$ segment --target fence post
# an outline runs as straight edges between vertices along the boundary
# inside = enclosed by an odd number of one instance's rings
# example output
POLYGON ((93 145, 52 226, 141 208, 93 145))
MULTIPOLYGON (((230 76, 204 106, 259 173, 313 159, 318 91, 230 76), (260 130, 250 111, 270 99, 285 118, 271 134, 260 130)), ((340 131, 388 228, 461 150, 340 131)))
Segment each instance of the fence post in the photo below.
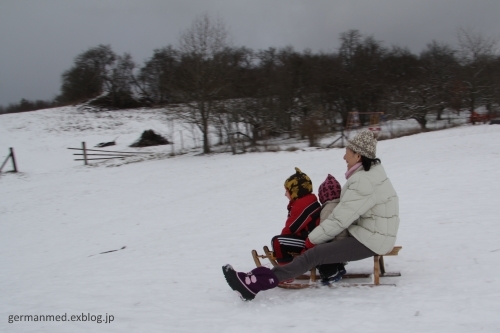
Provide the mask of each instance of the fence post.
POLYGON ((11 146, 10 149, 10 153, 12 161, 14 171, 12 171, 18 173, 17 166, 14 153, 14 150, 11 146))
POLYGON ((86 143, 84 142, 82 142, 83 153, 84 161, 84 165, 88 165, 87 156, 86 147, 86 143))

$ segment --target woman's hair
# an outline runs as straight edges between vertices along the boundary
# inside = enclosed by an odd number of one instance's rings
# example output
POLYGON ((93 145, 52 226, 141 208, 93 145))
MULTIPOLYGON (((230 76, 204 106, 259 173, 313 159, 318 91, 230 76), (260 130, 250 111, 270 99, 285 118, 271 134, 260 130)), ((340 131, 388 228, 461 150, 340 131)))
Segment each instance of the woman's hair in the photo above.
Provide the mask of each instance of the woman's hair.
POLYGON ((361 155, 361 162, 363 167, 365 171, 369 171, 372 165, 380 164, 381 162, 381 160, 379 158, 371 159, 361 155))

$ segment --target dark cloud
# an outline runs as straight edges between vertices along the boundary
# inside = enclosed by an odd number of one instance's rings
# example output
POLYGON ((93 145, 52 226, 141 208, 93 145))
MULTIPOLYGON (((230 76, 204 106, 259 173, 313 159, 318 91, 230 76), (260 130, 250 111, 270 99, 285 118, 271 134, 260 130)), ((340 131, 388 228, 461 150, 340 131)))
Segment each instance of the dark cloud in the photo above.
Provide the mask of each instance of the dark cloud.
POLYGON ((355 28, 365 35, 372 35, 387 46, 396 45, 407 47, 414 53, 418 53, 432 40, 442 41, 454 46, 456 42, 456 30, 461 26, 470 28, 487 36, 500 37, 500 22, 497 17, 500 12, 500 0, 470 1, 466 0, 272 0, 83 0, 2 0, 0 6, 0 105, 17 102, 22 98, 33 99, 50 99, 59 93, 61 73, 70 67, 76 55, 97 44, 110 44, 116 53, 129 52, 139 64, 152 55, 153 49, 176 43, 180 32, 188 27, 195 17, 205 12, 223 18, 232 33, 234 43, 256 49, 292 45, 298 50, 309 48, 315 51, 335 51, 338 47, 339 33, 355 28))

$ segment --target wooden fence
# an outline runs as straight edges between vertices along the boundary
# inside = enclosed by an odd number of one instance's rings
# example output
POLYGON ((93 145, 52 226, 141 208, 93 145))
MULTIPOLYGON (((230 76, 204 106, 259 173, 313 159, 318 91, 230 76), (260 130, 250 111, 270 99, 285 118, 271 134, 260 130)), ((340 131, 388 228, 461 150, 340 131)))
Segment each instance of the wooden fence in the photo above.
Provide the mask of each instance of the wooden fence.
POLYGON ((16 173, 18 172, 17 165, 15 158, 14 150, 11 146, 9 154, 4 161, 0 167, 0 172, 2 171, 4 167, 7 163, 9 159, 11 159, 13 168, 14 169, 8 172, 12 172, 16 173))
POLYGON ((84 161, 84 165, 88 165, 88 161, 93 160, 103 160, 119 158, 123 158, 136 155, 143 154, 152 154, 148 152, 125 152, 104 150, 88 149, 86 147, 86 143, 82 141, 82 148, 67 148, 73 150, 80 150, 82 153, 75 153, 72 155, 81 156, 83 157, 74 160, 77 161, 84 161))

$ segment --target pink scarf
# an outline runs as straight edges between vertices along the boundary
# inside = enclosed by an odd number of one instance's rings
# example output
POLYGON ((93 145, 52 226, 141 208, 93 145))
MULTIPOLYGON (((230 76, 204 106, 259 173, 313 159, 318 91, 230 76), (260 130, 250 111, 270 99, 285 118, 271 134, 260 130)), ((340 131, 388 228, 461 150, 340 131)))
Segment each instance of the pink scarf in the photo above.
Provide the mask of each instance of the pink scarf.
POLYGON ((345 174, 346 179, 349 179, 352 174, 356 171, 358 170, 358 169, 362 164, 363 163, 359 162, 356 164, 348 170, 345 174))

